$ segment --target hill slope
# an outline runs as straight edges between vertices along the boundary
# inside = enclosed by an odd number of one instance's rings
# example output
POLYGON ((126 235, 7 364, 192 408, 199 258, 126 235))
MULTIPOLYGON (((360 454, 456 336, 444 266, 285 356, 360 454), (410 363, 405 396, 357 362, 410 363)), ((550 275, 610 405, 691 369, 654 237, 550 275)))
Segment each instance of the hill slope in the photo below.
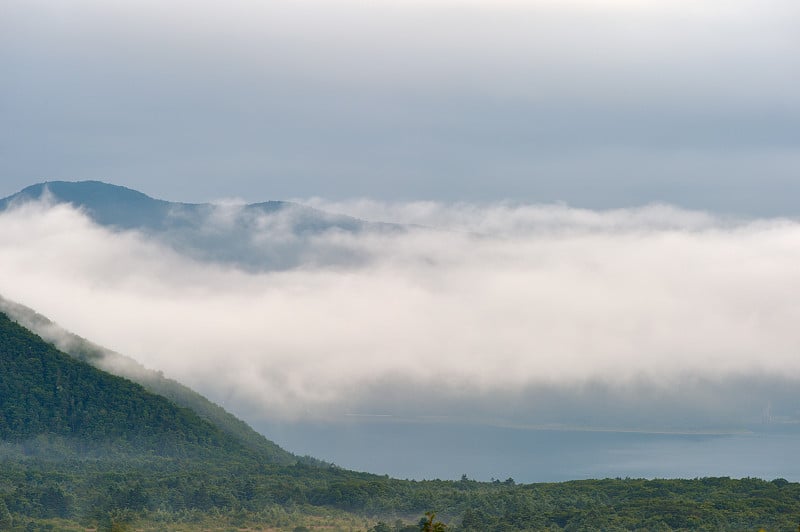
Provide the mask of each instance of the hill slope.
MULTIPOLYGON (((254 430, 244 422, 193 390, 171 379, 166 378, 159 372, 147 369, 133 359, 99 346, 64 330, 43 316, 24 306, 7 300, 0 296, 0 312, 4 312, 16 322, 39 336, 62 352, 104 371, 133 381, 152 393, 166 398, 178 406, 189 409, 201 418, 207 421, 236 440, 246 448, 256 453, 263 459, 273 463, 284 464, 294 463, 299 459, 254 430)), ((315 462, 306 458, 302 460, 315 462)))
POLYGON ((186 408, 182 408, 126 379, 108 374, 62 353, 36 335, 14 322, 4 313, 0 313, 0 440, 22 443, 40 436, 56 437, 65 450, 114 452, 123 454, 183 457, 188 456, 238 456, 246 451, 240 442, 186 408))

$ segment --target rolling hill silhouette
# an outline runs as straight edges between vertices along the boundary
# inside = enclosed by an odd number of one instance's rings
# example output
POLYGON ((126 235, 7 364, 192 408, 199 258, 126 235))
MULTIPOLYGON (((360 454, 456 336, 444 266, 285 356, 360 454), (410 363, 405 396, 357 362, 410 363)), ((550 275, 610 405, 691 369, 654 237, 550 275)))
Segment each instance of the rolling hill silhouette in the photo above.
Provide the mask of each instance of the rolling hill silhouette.
POLYGON ((350 263, 359 259, 346 250, 328 246, 321 252, 314 240, 324 234, 335 233, 355 235, 368 231, 389 232, 403 231, 405 226, 364 221, 347 216, 329 213, 293 202, 273 201, 243 205, 178 203, 155 199, 135 190, 98 181, 65 182, 53 181, 29 186, 17 193, 0 200, 0 212, 34 201, 43 201, 52 204, 68 204, 80 210, 95 223, 113 231, 136 231, 193 259, 230 265, 250 271, 283 270, 303 264, 323 263, 327 264, 350 263))

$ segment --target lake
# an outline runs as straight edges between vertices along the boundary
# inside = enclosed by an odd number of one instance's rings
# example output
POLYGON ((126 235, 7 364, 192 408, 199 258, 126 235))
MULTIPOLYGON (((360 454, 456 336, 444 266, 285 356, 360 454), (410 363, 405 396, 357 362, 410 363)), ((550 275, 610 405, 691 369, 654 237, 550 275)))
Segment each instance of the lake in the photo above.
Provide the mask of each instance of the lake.
POLYGON ((593 478, 689 478, 709 476, 756 477, 765 479, 784 478, 791 481, 800 481, 800 431, 758 426, 753 432, 730 434, 691 434, 511 428, 467 424, 357 420, 340 424, 314 423, 273 423, 260 426, 259 430, 288 450, 300 455, 311 455, 345 468, 410 479, 459 479, 463 473, 472 479, 483 480, 514 478, 516 482, 543 482, 593 478))

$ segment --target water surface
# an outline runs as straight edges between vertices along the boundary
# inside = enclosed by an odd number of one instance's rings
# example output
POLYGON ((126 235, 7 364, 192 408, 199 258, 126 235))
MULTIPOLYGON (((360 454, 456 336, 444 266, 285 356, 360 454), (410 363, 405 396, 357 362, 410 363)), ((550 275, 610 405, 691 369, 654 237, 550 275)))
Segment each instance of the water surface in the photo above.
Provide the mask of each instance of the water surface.
POLYGON ((260 429, 284 448, 301 455, 306 454, 329 461, 346 468, 411 479, 459 479, 463 473, 476 480, 506 479, 510 477, 519 482, 563 481, 576 479, 628 477, 637 478, 691 478, 708 476, 755 477, 766 479, 782 478, 800 482, 800 430, 763 430, 734 434, 690 434, 527 429, 445 423, 419 423, 359 420, 343 424, 292 423, 263 425, 260 429))

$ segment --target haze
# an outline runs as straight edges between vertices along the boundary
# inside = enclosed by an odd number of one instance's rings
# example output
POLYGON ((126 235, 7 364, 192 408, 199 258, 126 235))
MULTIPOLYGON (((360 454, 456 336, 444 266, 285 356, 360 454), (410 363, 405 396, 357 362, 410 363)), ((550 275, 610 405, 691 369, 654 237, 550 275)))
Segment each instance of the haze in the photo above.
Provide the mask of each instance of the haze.
MULTIPOLYGON (((136 232, 115 233, 99 227, 69 205, 25 204, 0 215, 1 294, 38 310, 76 333, 134 358, 200 390, 251 420, 336 419, 352 415, 441 416, 476 422, 662 430, 738 430, 761 421, 765 407, 776 420, 797 421, 800 410, 796 325, 800 316, 793 293, 800 287, 800 224, 789 219, 735 220, 658 205, 633 210, 589 211, 557 206, 394 205, 381 207, 404 221, 442 222, 448 229, 413 228, 405 232, 323 233, 311 240, 304 253, 313 260, 285 270, 252 272, 179 254, 160 241, 136 232), (325 259, 345 254, 360 258, 350 264, 325 259), (416 212, 422 216, 404 219, 401 214, 416 212)), ((284 245, 294 237, 266 214, 253 246, 284 245)), ((209 218, 210 223, 226 223, 222 216, 209 218)))

